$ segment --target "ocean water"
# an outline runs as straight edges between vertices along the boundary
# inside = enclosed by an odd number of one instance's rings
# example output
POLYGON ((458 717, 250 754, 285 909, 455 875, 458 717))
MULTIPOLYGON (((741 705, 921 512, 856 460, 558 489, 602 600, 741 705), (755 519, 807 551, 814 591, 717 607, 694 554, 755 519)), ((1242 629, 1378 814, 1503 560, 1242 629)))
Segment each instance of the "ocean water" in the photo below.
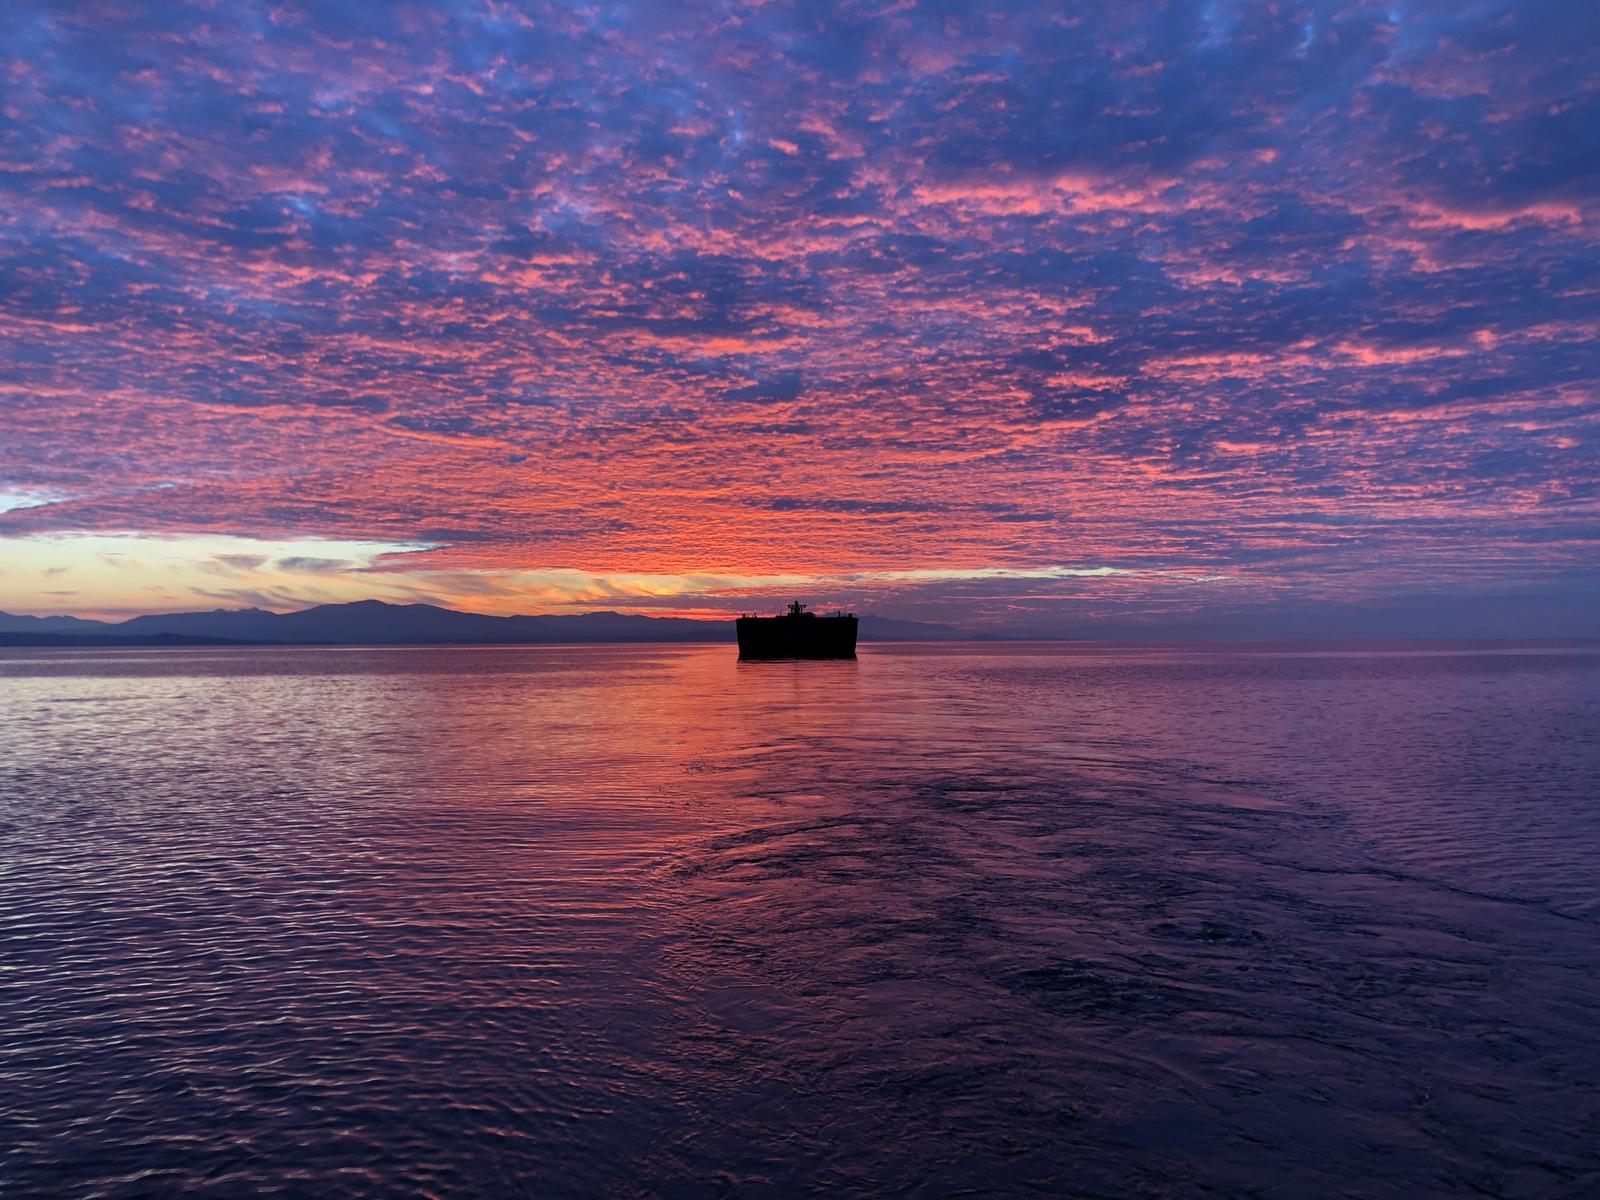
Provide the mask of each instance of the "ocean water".
POLYGON ((1480 650, 943 645, 866 647, 857 663, 737 664, 731 647, 0 651, 0 1196, 891 1196, 1588 1197, 1600 1195, 1600 652, 1578 648, 1480 650))

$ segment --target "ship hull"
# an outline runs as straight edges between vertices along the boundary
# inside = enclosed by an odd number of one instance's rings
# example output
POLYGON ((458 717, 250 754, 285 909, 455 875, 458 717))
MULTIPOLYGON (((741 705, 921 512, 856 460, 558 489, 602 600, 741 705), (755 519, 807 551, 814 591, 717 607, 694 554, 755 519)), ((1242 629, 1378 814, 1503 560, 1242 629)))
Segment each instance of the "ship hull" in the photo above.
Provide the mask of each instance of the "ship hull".
POLYGON ((736 622, 740 660, 819 659, 855 659, 858 621, 855 616, 816 616, 808 613, 799 616, 743 617, 736 622))

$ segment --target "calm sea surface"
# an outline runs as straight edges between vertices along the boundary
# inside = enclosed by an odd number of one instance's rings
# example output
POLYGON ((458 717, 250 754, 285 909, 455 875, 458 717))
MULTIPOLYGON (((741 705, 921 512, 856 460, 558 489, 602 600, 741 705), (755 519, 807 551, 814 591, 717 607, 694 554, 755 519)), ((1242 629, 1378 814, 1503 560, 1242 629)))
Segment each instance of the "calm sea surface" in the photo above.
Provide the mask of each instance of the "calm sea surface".
POLYGON ((1600 1196, 1600 652, 1244 650, 958 645, 865 648, 857 663, 737 664, 732 647, 0 651, 0 1196, 606 1196, 1600 1196))

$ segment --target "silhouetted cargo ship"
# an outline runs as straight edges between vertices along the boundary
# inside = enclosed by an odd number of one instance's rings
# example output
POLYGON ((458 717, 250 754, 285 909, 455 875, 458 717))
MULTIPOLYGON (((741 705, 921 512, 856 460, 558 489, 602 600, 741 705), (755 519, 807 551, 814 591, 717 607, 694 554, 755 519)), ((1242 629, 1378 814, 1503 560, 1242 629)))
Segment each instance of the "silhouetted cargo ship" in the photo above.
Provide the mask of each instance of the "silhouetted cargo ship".
POLYGON ((740 658, 752 660, 795 659, 828 659, 855 658, 858 618, 852 614, 839 613, 823 616, 809 612, 802 603, 792 602, 786 613, 771 617, 741 616, 736 623, 740 658))

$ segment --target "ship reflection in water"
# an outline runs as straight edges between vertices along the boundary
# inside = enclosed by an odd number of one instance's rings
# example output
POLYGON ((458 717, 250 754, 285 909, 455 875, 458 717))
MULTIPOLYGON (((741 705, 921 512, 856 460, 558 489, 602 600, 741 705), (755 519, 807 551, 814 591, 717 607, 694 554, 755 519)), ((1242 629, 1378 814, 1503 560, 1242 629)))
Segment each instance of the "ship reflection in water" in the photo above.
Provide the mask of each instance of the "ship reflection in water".
POLYGON ((772 617, 740 616, 736 623, 740 660, 818 659, 851 659, 856 657, 858 617, 840 612, 825 616, 809 612, 803 603, 791 602, 787 612, 772 617))
POLYGON ((856 662, 743 669, 723 646, 0 651, 0 1196, 611 1197, 778 1196, 1589 1197, 1600 1195, 1600 804, 1600 655, 1590 652, 1351 653, 959 644, 870 646, 856 662))

